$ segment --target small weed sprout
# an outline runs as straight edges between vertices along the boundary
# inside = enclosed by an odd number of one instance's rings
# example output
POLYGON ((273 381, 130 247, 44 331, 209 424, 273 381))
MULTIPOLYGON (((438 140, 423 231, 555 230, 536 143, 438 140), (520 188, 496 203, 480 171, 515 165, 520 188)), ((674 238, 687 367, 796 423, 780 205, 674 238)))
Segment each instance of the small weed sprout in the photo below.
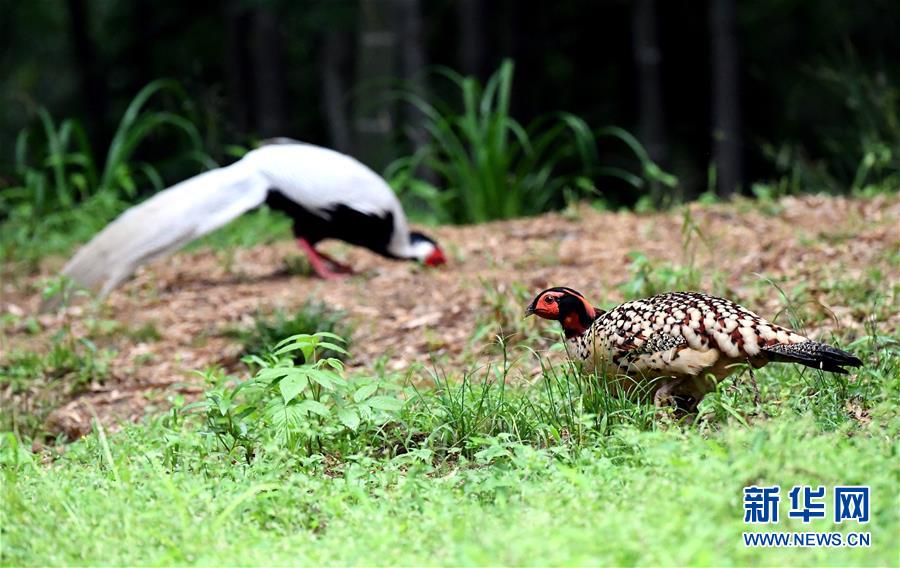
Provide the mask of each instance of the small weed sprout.
POLYGON ((76 336, 66 324, 52 337, 49 351, 42 353, 28 351, 8 353, 0 362, 0 429, 13 431, 22 436, 40 439, 44 434, 45 426, 44 421, 53 409, 69 398, 85 390, 93 383, 100 383, 106 379, 113 353, 99 347, 90 339, 76 336))
POLYGON ((478 310, 475 329, 470 341, 471 345, 476 346, 487 337, 499 336, 510 345, 523 344, 527 345, 538 339, 540 335, 537 327, 528 323, 523 317, 522 306, 527 304, 530 298, 531 291, 521 283, 516 282, 509 285, 489 281, 485 279, 480 279, 484 293, 482 297, 482 309, 478 310))

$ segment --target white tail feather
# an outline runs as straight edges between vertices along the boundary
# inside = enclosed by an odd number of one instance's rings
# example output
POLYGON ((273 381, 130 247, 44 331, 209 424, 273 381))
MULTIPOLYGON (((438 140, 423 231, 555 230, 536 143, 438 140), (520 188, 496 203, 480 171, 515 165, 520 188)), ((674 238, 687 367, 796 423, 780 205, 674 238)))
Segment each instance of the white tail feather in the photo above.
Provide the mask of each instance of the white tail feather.
POLYGON ((269 184, 264 174, 240 161, 230 166, 203 173, 178 184, 127 210, 79 250, 63 269, 63 274, 82 287, 93 288, 102 284, 99 295, 104 296, 133 274, 141 265, 175 251, 190 242, 222 226, 265 201, 269 184))

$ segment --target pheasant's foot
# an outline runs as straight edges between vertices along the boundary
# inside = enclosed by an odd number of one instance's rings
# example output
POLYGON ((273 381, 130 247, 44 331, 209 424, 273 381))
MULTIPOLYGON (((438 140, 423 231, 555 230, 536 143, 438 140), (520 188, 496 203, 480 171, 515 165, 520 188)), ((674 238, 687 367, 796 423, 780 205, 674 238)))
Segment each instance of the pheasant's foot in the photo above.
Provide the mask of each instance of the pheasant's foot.
POLYGON ((306 254, 313 270, 319 277, 325 280, 337 280, 346 276, 346 274, 333 272, 328 265, 328 259, 322 255, 303 237, 300 237, 296 240, 301 248, 306 254))

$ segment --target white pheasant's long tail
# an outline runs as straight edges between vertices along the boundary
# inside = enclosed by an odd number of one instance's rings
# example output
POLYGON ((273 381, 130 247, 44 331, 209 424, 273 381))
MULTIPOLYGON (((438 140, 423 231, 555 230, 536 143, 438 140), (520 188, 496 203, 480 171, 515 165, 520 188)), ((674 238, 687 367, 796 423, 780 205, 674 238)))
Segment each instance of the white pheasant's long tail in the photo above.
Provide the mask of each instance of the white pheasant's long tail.
POLYGON ((191 178, 161 192, 144 202, 127 210, 79 250, 61 272, 80 286, 91 289, 101 285, 99 295, 105 296, 129 277, 142 265, 177 250, 186 244, 222 226, 265 201, 269 184, 265 176, 250 164, 243 160, 229 166, 209 171, 191 178))

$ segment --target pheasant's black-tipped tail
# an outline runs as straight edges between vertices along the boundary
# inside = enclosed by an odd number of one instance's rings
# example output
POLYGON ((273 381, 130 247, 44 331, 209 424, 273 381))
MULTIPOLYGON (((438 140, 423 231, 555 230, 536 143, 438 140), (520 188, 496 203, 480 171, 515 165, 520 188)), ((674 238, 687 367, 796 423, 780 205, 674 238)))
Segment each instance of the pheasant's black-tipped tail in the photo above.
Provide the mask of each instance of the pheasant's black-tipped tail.
POLYGON ((813 368, 841 374, 849 374, 845 367, 858 367, 863 364, 862 360, 847 352, 825 344, 812 341, 805 342, 790 345, 778 344, 765 348, 761 351, 766 353, 771 361, 798 363, 813 368))

